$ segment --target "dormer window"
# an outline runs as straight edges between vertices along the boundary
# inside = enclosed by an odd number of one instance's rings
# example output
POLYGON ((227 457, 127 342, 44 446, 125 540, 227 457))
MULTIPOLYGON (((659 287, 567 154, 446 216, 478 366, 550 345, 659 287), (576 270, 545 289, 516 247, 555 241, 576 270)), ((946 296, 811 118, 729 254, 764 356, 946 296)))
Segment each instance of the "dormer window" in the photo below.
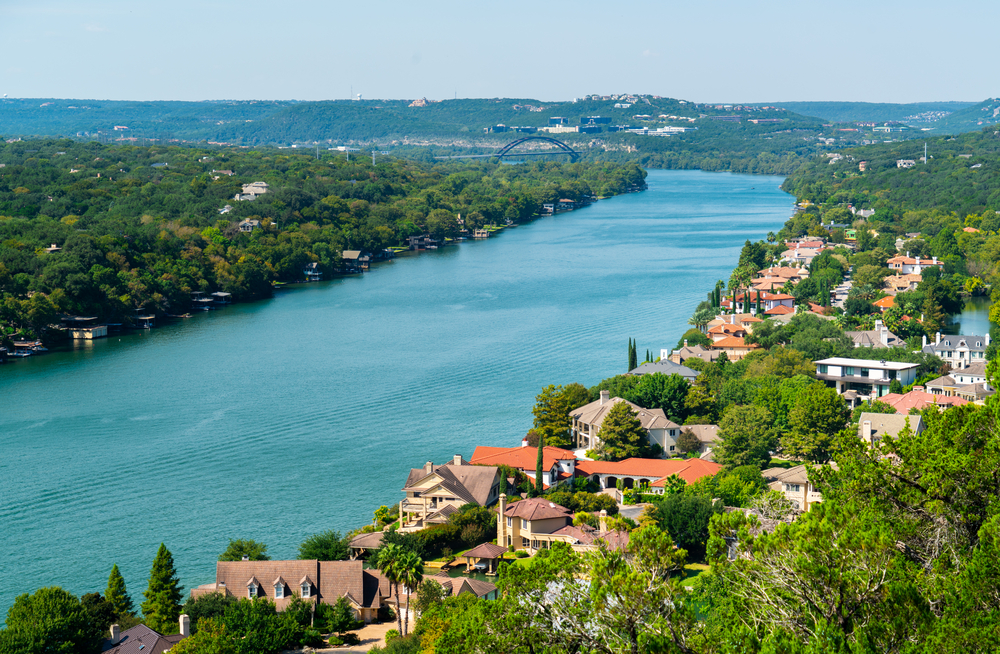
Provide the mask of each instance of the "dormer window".
POLYGON ((274 585, 274 593, 275 599, 279 599, 284 597, 285 593, 285 588, 284 584, 279 582, 274 585))
POLYGON ((252 599, 259 596, 259 585, 253 582, 248 585, 248 598, 252 599))
POLYGON ((311 596, 311 584, 306 582, 301 585, 301 595, 303 598, 307 598, 311 596))

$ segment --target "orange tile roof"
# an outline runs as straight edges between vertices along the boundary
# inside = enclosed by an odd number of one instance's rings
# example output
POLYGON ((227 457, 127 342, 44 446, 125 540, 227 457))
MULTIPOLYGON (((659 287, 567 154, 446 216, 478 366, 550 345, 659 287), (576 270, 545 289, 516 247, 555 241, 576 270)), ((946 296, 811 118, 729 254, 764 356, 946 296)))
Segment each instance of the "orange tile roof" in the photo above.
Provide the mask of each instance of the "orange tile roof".
POLYGON ((727 337, 711 343, 710 347, 714 349, 737 348, 746 348, 753 349, 761 347, 755 344, 747 344, 743 338, 733 337, 727 337))
POLYGON ((888 296, 874 302, 874 306, 884 309, 892 308, 895 304, 895 300, 893 296, 888 296))
MULTIPOLYGON (((622 477, 645 478, 661 481, 671 475, 676 474, 688 483, 692 483, 705 476, 715 475, 723 467, 719 464, 701 459, 653 459, 632 458, 617 462, 597 461, 578 461, 577 470, 581 475, 608 474, 622 477)), ((657 485, 655 481, 652 485, 657 485)))
POLYGON ((920 390, 913 390, 905 394, 891 393, 878 398, 878 401, 888 404, 897 410, 897 414, 908 414, 911 409, 921 410, 930 405, 939 405, 945 408, 963 405, 969 402, 961 397, 937 395, 920 390))
POLYGON ((786 315, 795 313, 795 309, 784 305, 778 305, 766 311, 765 310, 765 315, 786 315))
MULTIPOLYGON (((518 447, 510 448, 477 446, 469 463, 473 464, 498 465, 505 465, 515 468, 534 472, 536 467, 537 447, 518 447)), ((576 456, 572 451, 546 446, 543 450, 543 469, 548 471, 560 460, 575 460, 576 456)))

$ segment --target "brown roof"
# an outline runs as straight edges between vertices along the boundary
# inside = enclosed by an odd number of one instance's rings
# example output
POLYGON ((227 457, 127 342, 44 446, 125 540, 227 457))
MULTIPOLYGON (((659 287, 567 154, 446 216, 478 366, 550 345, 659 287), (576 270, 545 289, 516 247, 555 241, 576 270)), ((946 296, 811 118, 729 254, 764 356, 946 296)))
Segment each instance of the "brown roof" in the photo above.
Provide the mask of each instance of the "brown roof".
POLYGON ((385 532, 378 531, 378 532, 363 533, 357 535, 352 538, 348 547, 355 548, 374 549, 380 547, 385 532))
POLYGON ((486 596, 496 590, 496 586, 491 583, 471 578, 459 577, 452 577, 442 574, 436 575, 426 575, 423 579, 437 582, 445 591, 449 595, 456 596, 470 592, 481 598, 486 596))
POLYGON ((462 465, 457 465, 450 463, 438 466, 432 466, 432 472, 428 473, 426 468, 415 468, 411 470, 403 490, 407 490, 432 474, 438 475, 443 486, 467 503, 472 503, 486 506, 490 501, 491 490, 499 481, 498 471, 496 467, 485 465, 471 465, 463 461, 462 465))
MULTIPOLYGON (((248 597, 247 587, 252 580, 259 585, 258 594, 274 601, 278 610, 283 610, 291 600, 294 594, 298 594, 303 580, 309 581, 320 601, 333 605, 340 596, 346 596, 360 607, 375 608, 381 604, 381 599, 389 594, 387 581, 376 569, 364 570, 362 561, 283 560, 279 561, 249 561, 217 562, 217 583, 200 587, 192 594, 196 596, 209 592, 221 591, 236 597, 248 597), (274 599, 274 583, 269 580, 281 580, 289 586, 283 598, 274 599)), ((315 595, 307 600, 313 601, 317 599, 315 595)))
POLYGON ((373 608, 380 606, 382 597, 389 596, 388 582, 377 569, 364 570, 362 561, 318 561, 320 576, 320 600, 333 605, 341 596, 346 596, 360 607, 373 608))
POLYGON ((488 542, 479 545, 461 555, 465 557, 491 559, 498 558, 506 552, 508 548, 492 543, 488 542))
POLYGON ((308 575, 312 579, 320 578, 317 560, 291 560, 289 561, 217 561, 216 584, 223 584, 227 593, 239 598, 248 597, 248 586, 252 579, 259 585, 258 596, 264 596, 275 602, 278 610, 283 610, 291 600, 292 592, 299 590, 294 587, 287 587, 284 598, 276 599, 273 580, 280 578, 296 580, 308 575))
POLYGON ((578 408, 570 412, 571 417, 585 424, 600 426, 612 407, 619 402, 626 402, 632 409, 644 429, 678 429, 679 425, 667 419, 662 409, 647 409, 619 397, 615 397, 604 401, 599 399, 578 408))
POLYGON ((543 498, 530 498, 507 505, 504 515, 507 516, 519 517, 529 521, 563 517, 571 518, 572 514, 569 510, 557 504, 555 504, 543 498))
POLYGON ((718 441, 718 426, 709 424, 707 425, 686 425, 682 427, 682 431, 691 431, 698 439, 702 443, 712 444, 718 441))
POLYGON ((140 624, 121 633, 119 637, 119 642, 115 645, 111 644, 109 639, 103 642, 102 651, 108 654, 160 654, 168 650, 183 638, 178 634, 164 636, 145 625, 140 624))

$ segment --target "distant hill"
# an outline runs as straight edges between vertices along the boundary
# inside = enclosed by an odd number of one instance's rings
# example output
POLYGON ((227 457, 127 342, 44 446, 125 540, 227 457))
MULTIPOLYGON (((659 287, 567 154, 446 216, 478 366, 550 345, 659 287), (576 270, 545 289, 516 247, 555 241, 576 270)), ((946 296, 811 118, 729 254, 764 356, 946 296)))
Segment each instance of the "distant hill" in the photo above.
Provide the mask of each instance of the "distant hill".
POLYGON ((831 122, 844 123, 860 121, 867 122, 901 122, 909 124, 922 125, 940 119, 939 112, 954 113, 972 106, 973 102, 930 102, 903 104, 851 102, 776 102, 771 104, 802 115, 821 118, 831 122))
POLYGON ((932 124, 935 133, 950 133, 955 134, 979 130, 985 127, 1000 123, 1000 98, 988 99, 981 103, 962 109, 932 124))

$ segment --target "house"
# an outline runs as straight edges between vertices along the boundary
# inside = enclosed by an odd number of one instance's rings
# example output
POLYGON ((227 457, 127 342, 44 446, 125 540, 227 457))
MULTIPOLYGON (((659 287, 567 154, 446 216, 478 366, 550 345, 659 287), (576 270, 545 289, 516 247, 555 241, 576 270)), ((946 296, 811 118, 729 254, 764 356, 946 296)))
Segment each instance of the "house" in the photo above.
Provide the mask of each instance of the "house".
POLYGON ((926 428, 920 415, 892 414, 884 414, 863 412, 860 416, 859 421, 858 434, 860 438, 870 445, 876 444, 883 438, 887 436, 895 438, 907 425, 914 434, 918 435, 926 428))
POLYGON ((796 284, 803 279, 808 277, 809 273, 807 269, 802 267, 773 266, 768 268, 758 271, 758 276, 762 278, 779 278, 796 284))
POLYGON ((303 272, 306 282, 317 282, 322 280, 323 273, 319 268, 319 264, 316 262, 311 262, 304 267, 303 272))
POLYGON ((243 233, 249 233, 256 229, 261 229, 261 224, 259 220, 245 219, 238 224, 239 231, 243 233))
POLYGON ((991 341, 988 333, 984 336, 970 335, 942 335, 938 332, 933 343, 928 343, 925 335, 923 339, 922 351, 937 356, 947 363, 954 369, 959 369, 967 367, 976 362, 985 361, 985 351, 991 341))
MULTIPOLYGON (((751 308, 755 308, 759 295, 761 309, 766 312, 778 306, 783 306, 794 309, 794 296, 782 293, 759 292, 743 292, 736 294, 735 299, 736 312, 748 312, 751 308)), ((723 297, 720 304, 723 308, 732 309, 733 303, 733 297, 723 297)))
POLYGON ((682 435, 685 431, 689 431, 699 439, 700 447, 697 453, 703 455, 711 453, 719 439, 718 434, 718 425, 706 424, 708 425, 684 425, 681 429, 682 435))
POLYGON ((437 249, 438 245, 438 241, 429 235, 421 235, 417 236, 411 236, 407 237, 408 248, 411 250, 432 249, 437 249))
POLYGON ((400 531, 412 531, 421 529, 428 525, 445 523, 450 515, 466 504, 476 504, 480 506, 488 506, 496 501, 499 495, 500 477, 498 469, 491 465, 473 465, 456 454, 451 462, 438 466, 429 461, 421 468, 411 469, 403 489, 406 496, 399 506, 401 521, 400 531))
POLYGON ((247 195, 251 195, 255 197, 269 192, 269 185, 265 182, 260 181, 242 185, 242 194, 247 195))
POLYGON ((108 638, 102 643, 102 654, 160 654, 168 651, 179 642, 190 635, 190 621, 188 615, 181 615, 179 619, 179 633, 165 636, 143 624, 138 625, 119 633, 119 625, 115 624, 111 625, 108 638))
POLYGON ((571 439, 575 448, 588 450, 599 449, 601 442, 599 436, 601 425, 610 409, 619 402, 626 402, 631 408, 648 434, 650 444, 658 444, 665 452, 674 451, 676 444, 676 439, 680 431, 680 426, 667 419, 662 409, 646 409, 618 397, 611 398, 609 391, 601 391, 599 399, 576 409, 570 412, 571 420, 571 439))
POLYGON ((922 275, 917 273, 910 273, 908 274, 890 275, 883 279, 883 286, 887 293, 894 295, 903 292, 915 290, 922 280, 922 275))
MULTIPOLYGON (((451 577, 445 574, 424 575, 423 580, 430 580, 439 584, 444 591, 445 596, 459 596, 466 593, 471 593, 480 599, 498 599, 498 587, 490 582, 464 577, 451 577)), ((402 597, 400 601, 406 601, 402 597)), ((505 552, 507 548, 502 548, 505 552)), ((498 546, 490 544, 494 547, 498 546)))
POLYGON ((343 250, 341 255, 342 263, 342 272, 354 273, 363 271, 369 267, 370 257, 363 255, 361 251, 357 250, 343 250))
MULTIPOLYGON (((822 495, 809 480, 807 468, 804 464, 790 468, 770 468, 762 472, 763 477, 770 488, 783 494, 791 502, 793 509, 801 511, 808 511, 811 505, 822 501, 822 495)), ((831 464, 835 469, 837 465, 831 464)))
POLYGON ((936 256, 931 259, 910 258, 908 251, 905 256, 899 256, 891 258, 887 260, 887 267, 903 275, 914 274, 921 274, 923 270, 933 266, 943 269, 943 262, 939 262, 936 256))
POLYGON ((955 396, 936 395, 925 391, 925 386, 914 386, 912 390, 905 394, 887 394, 877 399, 882 402, 896 409, 897 414, 908 414, 913 410, 920 410, 933 405, 945 409, 966 404, 968 400, 955 396))
POLYGON ((797 247, 782 252, 781 257, 781 261, 789 263, 799 267, 804 267, 810 265, 812 261, 822 250, 822 248, 817 248, 797 247))
POLYGON ((983 399, 994 394, 995 390, 989 386, 986 373, 986 361, 979 361, 964 368, 953 370, 949 374, 927 382, 925 386, 927 391, 935 395, 956 396, 971 401, 983 399))
POLYGON ((890 295, 873 302, 873 306, 877 308, 883 313, 887 310, 895 306, 895 301, 894 296, 890 295))
MULTIPOLYGON (((521 447, 509 448, 477 446, 472 456, 471 463, 478 466, 499 466, 504 465, 518 470, 534 480, 536 474, 537 448, 528 446, 527 440, 523 440, 521 447)), ((572 451, 549 446, 543 446, 543 487, 552 487, 571 481, 575 473, 576 456, 572 451)))
POLYGON ((761 347, 756 344, 747 344, 743 338, 731 337, 727 337, 722 339, 715 341, 710 345, 710 349, 720 352, 725 352, 731 361, 735 361, 741 359, 752 351, 761 347))
POLYGON ((901 339, 887 329, 881 320, 875 320, 875 330, 855 331, 846 331, 845 334, 854 340, 854 348, 863 348, 902 347, 906 345, 905 341, 901 339))
POLYGON ((573 526, 573 514, 567 509, 544 498, 530 498, 507 504, 506 497, 501 497, 498 507, 497 534, 497 543, 501 546, 527 550, 532 553, 542 549, 549 549, 554 542, 568 543, 575 551, 589 551, 596 548, 600 539, 615 547, 623 547, 628 541, 628 534, 608 531, 605 512, 601 512, 599 529, 573 526))
POLYGON ((238 598, 266 597, 274 602, 278 611, 284 610, 296 595, 309 602, 320 602, 332 605, 341 597, 346 597, 360 620, 371 622, 377 618, 378 610, 386 603, 391 601, 388 580, 376 569, 365 569, 362 560, 344 561, 292 560, 278 561, 243 561, 217 561, 216 583, 199 586, 191 591, 192 599, 215 592, 238 598))
POLYGON ((703 477, 717 474, 723 468, 719 464, 698 458, 684 459, 657 459, 629 458, 619 462, 601 461, 588 461, 582 460, 577 463, 577 474, 599 484, 601 488, 616 488, 620 479, 624 488, 632 488, 642 485, 649 485, 651 493, 662 494, 665 480, 675 474, 689 484, 699 480, 703 477))
POLYGON ((349 543, 349 555, 351 560, 363 557, 369 553, 381 547, 384 534, 381 530, 373 532, 363 533, 354 536, 349 543))
POLYGON ((747 329, 741 325, 727 323, 723 323, 712 326, 707 329, 707 334, 709 338, 715 342, 729 337, 744 338, 748 333, 747 329))
POLYGON ((709 363, 717 360, 721 352, 712 350, 700 345, 689 346, 686 339, 683 347, 677 350, 661 350, 661 359, 664 357, 675 363, 682 364, 686 360, 690 358, 697 358, 709 363))
POLYGON ((658 362, 647 362, 630 371, 628 375, 640 376, 646 374, 660 373, 665 375, 678 374, 690 383, 694 381, 700 373, 684 366, 673 362, 668 359, 661 358, 658 362))
POLYGON ((769 317, 784 316, 794 315, 797 311, 792 307, 783 305, 779 305, 765 311, 764 314, 769 317))
POLYGON ((888 393, 891 382, 897 379, 902 386, 912 384, 915 379, 918 364, 886 361, 880 361, 835 357, 816 361, 817 371, 816 378, 834 386, 839 394, 854 390, 860 397, 880 398, 888 393))

